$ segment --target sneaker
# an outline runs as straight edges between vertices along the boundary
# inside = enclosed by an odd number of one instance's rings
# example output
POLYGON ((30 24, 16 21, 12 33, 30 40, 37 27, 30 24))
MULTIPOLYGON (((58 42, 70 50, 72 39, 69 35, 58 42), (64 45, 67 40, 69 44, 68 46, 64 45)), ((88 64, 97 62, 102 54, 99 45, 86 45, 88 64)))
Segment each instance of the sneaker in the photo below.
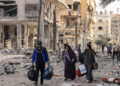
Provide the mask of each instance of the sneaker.
POLYGON ((93 81, 94 80, 91 81, 87 80, 87 83, 92 83, 93 81))
POLYGON ((91 81, 87 80, 87 83, 91 83, 91 81))

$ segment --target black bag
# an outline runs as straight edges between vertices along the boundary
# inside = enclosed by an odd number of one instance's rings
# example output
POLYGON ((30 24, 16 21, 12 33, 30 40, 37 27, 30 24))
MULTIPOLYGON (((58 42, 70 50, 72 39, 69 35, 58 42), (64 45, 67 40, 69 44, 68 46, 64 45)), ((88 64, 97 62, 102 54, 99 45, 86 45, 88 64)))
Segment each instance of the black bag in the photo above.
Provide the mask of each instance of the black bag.
POLYGON ((93 69, 96 70, 98 69, 98 63, 95 61, 93 65, 93 69))
POLYGON ((30 70, 29 70, 27 75, 29 80, 34 81, 35 81, 35 76, 36 72, 35 67, 31 67, 30 70))

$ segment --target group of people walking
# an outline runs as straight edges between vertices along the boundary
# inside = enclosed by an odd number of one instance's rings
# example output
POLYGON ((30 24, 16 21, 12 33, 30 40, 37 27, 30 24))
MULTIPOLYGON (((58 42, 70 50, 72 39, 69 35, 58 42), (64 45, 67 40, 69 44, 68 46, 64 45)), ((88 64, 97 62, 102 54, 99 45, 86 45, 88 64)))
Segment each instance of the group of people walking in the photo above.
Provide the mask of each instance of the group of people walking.
POLYGON ((65 46, 65 50, 63 54, 64 66, 65 66, 64 69, 65 69, 64 72, 65 81, 69 79, 74 80, 76 77, 76 71, 75 73, 76 70, 75 63, 79 62, 80 64, 84 64, 86 68, 87 72, 86 76, 87 80, 87 83, 91 83, 93 80, 92 69, 93 71, 93 65, 95 61, 95 52, 92 48, 91 43, 92 42, 88 43, 84 52, 82 54, 81 51, 80 46, 82 45, 79 45, 78 50, 79 59, 78 62, 75 54, 71 47, 67 44, 63 45, 65 46))
POLYGON ((114 60, 116 55, 118 61, 119 59, 120 61, 120 43, 116 44, 114 43, 113 47, 112 44, 109 44, 107 47, 107 54, 112 56, 113 60, 114 60), (113 51, 113 52, 112 53, 112 51, 113 51))
MULTIPOLYGON (((87 72, 86 76, 88 84, 89 82, 90 84, 93 80, 93 76, 92 73, 93 65, 95 61, 95 53, 93 49, 92 48, 91 43, 92 42, 88 43, 84 52, 82 54, 81 51, 80 46, 82 45, 79 45, 78 50, 79 60, 77 60, 76 54, 75 54, 73 50, 70 46, 69 44, 64 44, 64 50, 62 54, 62 57, 64 65, 64 75, 65 79, 63 80, 67 81, 68 79, 75 80, 76 76, 76 68, 75 64, 78 62, 81 64, 84 64, 86 68, 87 72)), ((42 75, 43 76, 46 63, 48 64, 46 65, 50 65, 48 54, 46 48, 45 49, 42 45, 42 42, 40 41, 38 41, 36 49, 34 51, 33 55, 32 66, 36 65, 36 72, 35 83, 37 86, 39 74, 39 71, 41 71, 41 77, 40 84, 43 85, 43 79, 42 75)), ((61 52, 59 44, 58 45, 58 52, 57 50, 58 57, 60 56, 60 52, 61 52)))

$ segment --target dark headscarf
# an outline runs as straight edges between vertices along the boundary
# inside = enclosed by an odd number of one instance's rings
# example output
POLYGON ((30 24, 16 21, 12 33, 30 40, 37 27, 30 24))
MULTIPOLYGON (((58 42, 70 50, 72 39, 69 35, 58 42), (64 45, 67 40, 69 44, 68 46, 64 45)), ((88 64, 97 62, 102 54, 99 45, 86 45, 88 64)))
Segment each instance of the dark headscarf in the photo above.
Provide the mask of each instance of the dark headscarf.
POLYGON ((90 48, 88 49, 92 49, 91 44, 88 43, 87 46, 90 48))
POLYGON ((70 57, 70 59, 74 59, 76 64, 77 60, 77 59, 75 54, 71 47, 67 44, 64 44, 65 50, 67 46, 68 48, 68 53, 70 57))

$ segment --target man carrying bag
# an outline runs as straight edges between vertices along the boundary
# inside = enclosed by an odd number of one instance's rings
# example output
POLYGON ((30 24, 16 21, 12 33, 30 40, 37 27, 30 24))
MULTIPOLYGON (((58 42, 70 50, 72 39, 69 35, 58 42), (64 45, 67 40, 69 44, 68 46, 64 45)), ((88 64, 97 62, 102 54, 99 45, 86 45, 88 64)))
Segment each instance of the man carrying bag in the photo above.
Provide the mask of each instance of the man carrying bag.
POLYGON ((36 86, 38 82, 39 72, 40 70, 41 72, 41 79, 40 84, 43 85, 43 76, 46 62, 49 66, 50 63, 49 62, 48 54, 46 48, 45 49, 42 45, 42 42, 40 41, 38 41, 37 46, 38 47, 34 50, 32 62, 32 65, 33 67, 35 62, 36 68, 35 80, 35 84, 36 86))

